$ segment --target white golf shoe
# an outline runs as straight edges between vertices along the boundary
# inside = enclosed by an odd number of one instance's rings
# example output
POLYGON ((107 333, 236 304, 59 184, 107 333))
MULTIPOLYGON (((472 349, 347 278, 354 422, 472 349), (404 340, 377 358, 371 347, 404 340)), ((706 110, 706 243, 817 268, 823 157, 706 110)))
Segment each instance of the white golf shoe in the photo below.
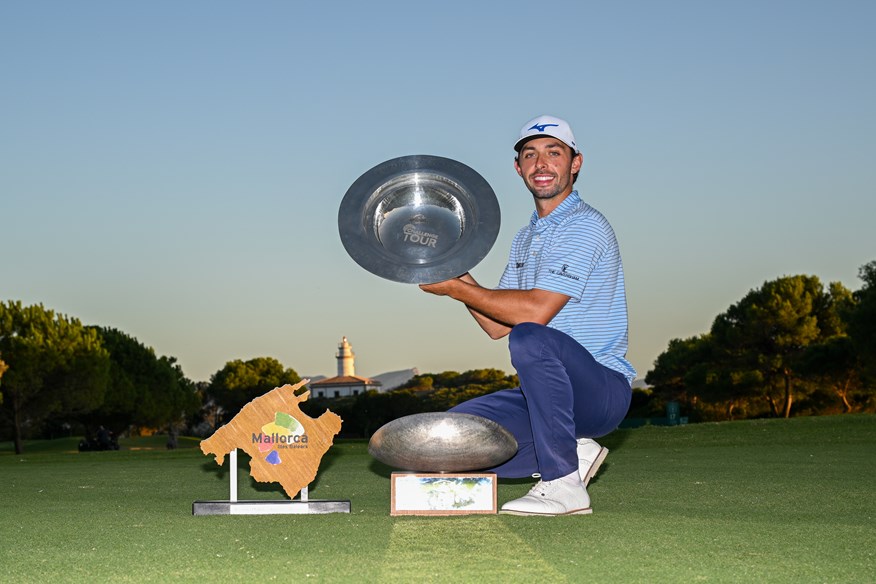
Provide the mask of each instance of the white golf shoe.
POLYGON ((577 471, 563 477, 550 481, 539 481, 525 496, 508 502, 501 506, 500 513, 516 515, 535 515, 548 516, 582 514, 588 514, 592 513, 589 496, 577 471))
POLYGON ((579 470, 580 478, 586 488, 591 479, 596 473, 608 454, 609 450, 601 446, 593 440, 588 438, 577 439, 577 453, 579 461, 579 470))

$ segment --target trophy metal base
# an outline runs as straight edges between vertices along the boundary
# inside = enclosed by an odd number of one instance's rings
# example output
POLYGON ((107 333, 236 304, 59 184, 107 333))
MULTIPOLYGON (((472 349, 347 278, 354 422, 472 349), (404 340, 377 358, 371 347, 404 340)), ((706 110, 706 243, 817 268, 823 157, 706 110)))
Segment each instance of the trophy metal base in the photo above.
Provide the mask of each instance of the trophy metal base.
POLYGON ((393 472, 391 476, 391 515, 441 515, 497 514, 497 475, 493 473, 413 473, 393 472))
POLYGON ((229 500, 194 501, 192 507, 192 515, 196 516, 205 515, 257 515, 280 514, 310 514, 351 513, 351 502, 347 500, 309 500, 309 487, 305 486, 300 490, 298 499, 290 500, 238 500, 237 475, 237 449, 233 449, 229 454, 229 500))
POLYGON ((192 508, 192 514, 196 516, 201 515, 256 515, 279 514, 310 514, 351 513, 351 507, 350 500, 315 500, 301 501, 297 500, 285 501, 259 500, 248 500, 226 501, 216 500, 214 501, 194 501, 192 508))

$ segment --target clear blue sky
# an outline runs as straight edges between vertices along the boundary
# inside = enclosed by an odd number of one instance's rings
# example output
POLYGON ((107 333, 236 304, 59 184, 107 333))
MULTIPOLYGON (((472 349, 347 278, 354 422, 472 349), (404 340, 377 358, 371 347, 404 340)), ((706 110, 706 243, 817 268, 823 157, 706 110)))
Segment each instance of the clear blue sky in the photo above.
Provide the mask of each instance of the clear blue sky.
POLYGON ((468 2, 357 2, 85 1, 2 2, 0 10, 0 299, 39 303, 89 323, 119 328, 165 355, 176 356, 190 378, 204 381, 231 359, 273 356, 303 375, 334 374, 336 345, 345 334, 353 345, 362 376, 417 366, 422 372, 495 367, 511 372, 505 341, 489 341, 459 304, 371 275, 346 256, 337 232, 337 208, 351 182, 372 166, 396 156, 432 153, 471 165, 492 184, 502 206, 502 229, 492 252, 472 273, 487 286, 498 282, 512 236, 531 214, 532 199, 512 169, 512 144, 523 122, 546 112, 570 120, 586 159, 578 189, 613 222, 627 271, 631 361, 643 377, 670 339, 706 332, 715 316, 767 280, 803 272, 858 289, 858 267, 876 258, 876 78, 876 3, 869 1, 468 2))

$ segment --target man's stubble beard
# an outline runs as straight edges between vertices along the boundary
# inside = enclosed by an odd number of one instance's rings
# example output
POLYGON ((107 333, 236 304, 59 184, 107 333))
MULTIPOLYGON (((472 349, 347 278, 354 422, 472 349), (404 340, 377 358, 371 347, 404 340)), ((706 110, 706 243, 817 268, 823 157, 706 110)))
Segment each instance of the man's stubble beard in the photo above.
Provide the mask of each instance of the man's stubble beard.
POLYGON ((540 191, 531 185, 530 181, 526 180, 525 183, 528 189, 535 199, 544 200, 550 200, 564 193, 568 188, 570 183, 561 184, 557 182, 555 187, 549 191, 540 191))

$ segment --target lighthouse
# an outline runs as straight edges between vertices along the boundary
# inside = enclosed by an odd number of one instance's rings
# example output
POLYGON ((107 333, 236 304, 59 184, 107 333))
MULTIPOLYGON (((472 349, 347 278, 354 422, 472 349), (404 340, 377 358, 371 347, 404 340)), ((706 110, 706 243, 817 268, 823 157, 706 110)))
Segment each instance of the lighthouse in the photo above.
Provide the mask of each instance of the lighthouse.
POLYGON ((317 398, 334 398, 355 396, 361 393, 372 390, 381 391, 382 385, 380 381, 356 375, 354 362, 355 358, 351 345, 345 335, 339 344, 335 357, 337 362, 337 376, 310 383, 309 388, 317 398))
POLYGON ((337 377, 343 377, 347 376, 351 377, 355 376, 355 366, 354 362, 355 358, 352 348, 346 336, 344 336, 338 346, 338 350, 336 354, 337 364, 337 377))

